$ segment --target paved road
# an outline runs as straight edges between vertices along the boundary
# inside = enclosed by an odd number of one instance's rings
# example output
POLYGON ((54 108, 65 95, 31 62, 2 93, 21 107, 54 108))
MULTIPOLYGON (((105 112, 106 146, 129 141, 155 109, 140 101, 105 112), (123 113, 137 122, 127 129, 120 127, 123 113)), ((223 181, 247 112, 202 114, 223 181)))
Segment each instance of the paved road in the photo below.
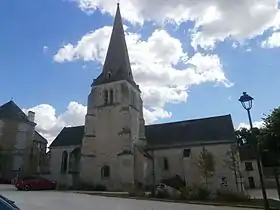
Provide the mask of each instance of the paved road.
MULTIPOLYGON (((278 194, 276 189, 266 189, 267 197, 271 199, 278 200, 279 200, 278 194)), ((257 189, 253 190, 249 190, 248 192, 252 199, 253 198, 263 198, 262 193, 260 189, 257 189)))
POLYGON ((0 186, 0 193, 15 201, 19 207, 23 210, 90 210, 155 210, 207 210, 205 209, 214 210, 240 210, 240 208, 225 207, 221 207, 198 205, 185 204, 171 203, 151 201, 136 200, 130 199, 112 198, 99 196, 95 196, 65 192, 47 191, 37 191, 26 192, 16 191, 13 187, 9 186, 0 186))

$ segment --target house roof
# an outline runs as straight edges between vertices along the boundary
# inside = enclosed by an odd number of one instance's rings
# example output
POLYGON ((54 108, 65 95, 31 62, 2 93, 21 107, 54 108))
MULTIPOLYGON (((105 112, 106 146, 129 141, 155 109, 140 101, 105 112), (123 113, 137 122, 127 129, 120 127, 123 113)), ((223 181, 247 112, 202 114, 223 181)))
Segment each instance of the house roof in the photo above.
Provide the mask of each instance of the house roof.
POLYGON ((22 122, 31 122, 28 119, 27 115, 11 100, 12 101, 10 101, 6 103, 1 106, 0 107, 0 119, 8 119, 17 121, 22 122))
POLYGON ((46 144, 49 142, 37 131, 35 131, 34 136, 34 140, 42 143, 46 144))
POLYGON ((228 141, 235 142, 236 140, 232 120, 230 115, 225 115, 221 116, 218 116, 206 118, 196 119, 169 123, 152 125, 146 126, 145 132, 148 146, 153 148, 158 147, 168 147, 178 145, 198 144, 205 143, 213 143, 230 142, 228 141))
MULTIPOLYGON (((223 142, 236 141, 235 136, 234 130, 230 114, 223 116, 219 116, 215 117, 183 121, 179 122, 167 123, 163 124, 149 125, 145 126, 146 137, 148 145, 148 147, 172 147, 178 145, 183 145, 197 143, 195 144, 200 144, 209 142, 212 143, 223 142)), ((51 145, 51 147, 56 146, 60 146, 81 145, 84 132, 84 126, 79 126, 77 127, 72 127, 64 128, 56 138, 51 145)))
POLYGON ((81 145, 84 133, 84 126, 77 126, 75 127, 64 127, 62 130, 54 140, 51 144, 50 147, 59 146, 66 146, 81 145))

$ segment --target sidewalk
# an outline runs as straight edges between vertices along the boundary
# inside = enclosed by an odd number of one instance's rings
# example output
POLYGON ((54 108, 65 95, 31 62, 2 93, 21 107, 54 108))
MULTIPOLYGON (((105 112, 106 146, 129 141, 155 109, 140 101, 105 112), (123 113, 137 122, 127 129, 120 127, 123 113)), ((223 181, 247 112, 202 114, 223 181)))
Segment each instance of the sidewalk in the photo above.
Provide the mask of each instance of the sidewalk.
MULTIPOLYGON (((263 198, 262 193, 263 192, 259 189, 251 189, 247 191, 248 193, 251 197, 252 198, 261 199, 263 198)), ((267 196, 269 199, 273 199, 279 201, 279 199, 278 194, 276 189, 266 189, 267 196)))

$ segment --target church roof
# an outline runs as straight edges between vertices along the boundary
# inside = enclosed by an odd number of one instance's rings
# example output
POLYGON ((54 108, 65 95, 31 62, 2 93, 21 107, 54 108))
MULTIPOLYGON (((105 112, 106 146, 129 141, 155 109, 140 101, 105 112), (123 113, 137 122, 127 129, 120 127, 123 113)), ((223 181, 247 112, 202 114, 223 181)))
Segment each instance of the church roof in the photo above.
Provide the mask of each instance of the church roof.
POLYGON ((12 101, 10 101, 6 103, 1 106, 0 107, 0 119, 8 119, 17 121, 22 122, 31 122, 28 119, 27 115, 11 100, 12 101))
POLYGON ((59 146, 68 146, 81 145, 84 133, 84 126, 77 126, 75 127, 64 127, 62 130, 54 140, 51 144, 50 147, 59 146))
MULTIPOLYGON (((234 129, 230 115, 225 115, 223 116, 219 116, 199 119, 189 120, 178 122, 166 123, 162 124, 150 125, 145 126, 146 137, 149 148, 173 147, 177 146, 198 144, 213 143, 236 142, 235 136, 234 129)), ((72 127, 64 128, 61 132, 56 138, 50 146, 60 146, 81 145, 84 132, 84 126, 79 126, 77 127, 72 127)))
POLYGON ((146 126, 145 131, 147 142, 149 148, 163 148, 173 146, 171 147, 186 145, 195 145, 209 143, 217 143, 232 142, 236 142, 236 139, 233 125, 232 120, 230 115, 224 115, 222 116, 218 116, 206 118, 196 119, 177 122, 166 123, 162 124, 158 124, 146 126))
POLYGON ((34 135, 34 139, 35 141, 40 142, 46 144, 49 142, 37 131, 35 131, 34 135))
POLYGON ((104 64, 102 73, 94 80, 93 85, 98 85, 115 81, 125 80, 129 82, 133 85, 137 87, 137 86, 133 78, 127 47, 125 39, 125 35, 123 27, 121 14, 120 11, 119 4, 118 4, 116 13, 114 21, 113 28, 108 49, 107 51, 106 58, 104 64))

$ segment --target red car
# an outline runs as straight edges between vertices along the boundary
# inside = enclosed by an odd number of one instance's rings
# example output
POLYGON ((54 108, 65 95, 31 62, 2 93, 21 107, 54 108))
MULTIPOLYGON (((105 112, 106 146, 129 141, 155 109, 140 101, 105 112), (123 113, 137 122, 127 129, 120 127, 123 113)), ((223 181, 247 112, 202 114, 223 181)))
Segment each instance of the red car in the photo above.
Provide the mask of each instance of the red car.
POLYGON ((29 176, 31 177, 27 177, 19 178, 18 182, 17 180, 15 184, 15 185, 18 190, 23 190, 27 191, 32 190, 51 190, 55 189, 56 185, 56 183, 46 179, 42 177, 37 177, 29 176))

